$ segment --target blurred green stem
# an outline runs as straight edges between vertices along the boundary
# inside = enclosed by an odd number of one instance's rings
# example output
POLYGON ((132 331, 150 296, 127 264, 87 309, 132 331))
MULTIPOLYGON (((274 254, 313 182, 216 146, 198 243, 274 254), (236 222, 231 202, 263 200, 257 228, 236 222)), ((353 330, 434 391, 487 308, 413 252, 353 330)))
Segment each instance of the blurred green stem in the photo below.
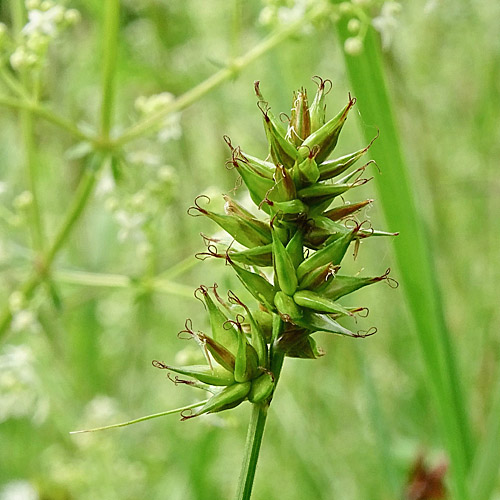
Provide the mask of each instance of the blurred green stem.
POLYGON ((103 139, 108 139, 112 121, 113 108, 115 93, 115 80, 118 46, 118 37, 120 13, 120 4, 119 0, 106 0, 104 12, 104 25, 103 29, 104 39, 104 52, 103 57, 104 61, 103 68, 102 93, 101 118, 101 134, 103 139))
POLYGON ((29 102, 30 98, 26 91, 24 87, 17 79, 13 77, 3 64, 0 67, 0 78, 5 84, 8 89, 13 93, 25 100, 29 102))
POLYGON ((65 130, 76 138, 82 140, 90 142, 97 145, 101 142, 99 138, 91 137, 80 130, 71 122, 53 112, 37 102, 33 102, 31 99, 21 100, 6 96, 0 96, 0 106, 23 110, 27 110, 36 115, 56 125, 65 130))
MULTIPOLYGON (((380 180, 376 178, 386 219, 390 227, 399 229, 401 233, 394 245, 403 287, 407 297, 408 305, 418 331, 418 338, 426 368, 427 379, 438 413, 438 421, 451 463, 451 483, 454 500, 465 500, 469 497, 466 486, 466 477, 472 456, 472 443, 466 410, 466 403, 463 393, 450 337, 443 315, 442 303, 432 253, 428 244, 428 239, 415 201, 401 147, 396 123, 392 111, 391 102, 386 85, 378 38, 371 27, 365 37, 363 54, 355 56, 345 55, 346 67, 365 123, 380 127, 382 133, 370 150, 385 168, 380 180)), ((338 25, 342 45, 349 36, 345 21, 338 25)), ((373 130, 364 129, 367 139, 373 137, 373 130)))
MULTIPOLYGON (((45 233, 40 208, 38 182, 39 177, 34 136, 34 124, 32 112, 26 109, 21 111, 20 116, 20 121, 22 141, 22 147, 25 156, 24 159, 28 187, 32 197, 32 201, 30 205, 30 210, 29 227, 31 235, 33 248, 37 254, 41 254, 44 250, 45 238, 45 233)), ((4 80, 11 89, 22 95, 24 91, 19 90, 22 88, 27 89, 30 83, 33 83, 32 100, 36 104, 38 99, 39 73, 37 73, 33 82, 30 82, 29 75, 25 70, 21 72, 21 84, 18 84, 15 79, 9 77, 8 73, 4 70, 2 74, 4 80)), ((18 38, 26 21, 24 2, 17 0, 11 4, 11 9, 14 28, 18 38)))
POLYGON ((22 142, 25 158, 25 166, 27 174, 28 184, 28 188, 32 195, 30 225, 30 229, 32 240, 32 245, 36 253, 40 254, 44 251, 45 232, 40 209, 38 182, 39 176, 35 147, 33 114, 28 110, 23 110, 20 114, 20 122, 22 134, 22 142))
POLYGON ((46 269, 51 265, 55 257, 63 245, 74 225, 83 211, 92 193, 96 181, 97 175, 100 165, 95 165, 91 163, 87 168, 80 182, 69 210, 64 221, 51 246, 47 254, 43 263, 46 269))
POLYGON ((54 270, 53 275, 58 281, 63 283, 77 285, 93 287, 116 288, 130 288, 135 286, 142 287, 149 290, 188 298, 192 298, 193 294, 192 287, 161 278, 157 276, 141 280, 136 280, 133 278, 125 275, 87 272, 88 271, 66 270, 54 270))

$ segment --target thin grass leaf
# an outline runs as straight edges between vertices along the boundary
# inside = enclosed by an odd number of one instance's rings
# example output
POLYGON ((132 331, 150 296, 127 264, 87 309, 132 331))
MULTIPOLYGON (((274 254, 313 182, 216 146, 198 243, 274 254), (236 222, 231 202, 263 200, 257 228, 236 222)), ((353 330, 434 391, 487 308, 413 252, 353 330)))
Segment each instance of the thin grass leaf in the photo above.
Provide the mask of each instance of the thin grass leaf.
POLYGON ((140 418, 128 421, 110 425, 91 429, 72 431, 68 434, 77 434, 90 432, 94 432, 111 429, 123 427, 149 420, 160 417, 177 413, 204 405, 209 400, 205 400, 196 403, 179 408, 145 416, 140 418))
MULTIPOLYGON (((426 368, 426 373, 438 412, 441 432, 450 456, 452 480, 453 498, 464 500, 469 498, 465 480, 472 458, 472 442, 466 410, 466 403, 457 369, 454 351, 443 313, 441 295, 437 279, 432 251, 428 244, 428 238, 411 188, 408 171, 400 144, 398 129, 393 115, 390 97, 386 86, 378 39, 373 29, 369 29, 364 44, 364 51, 358 56, 345 55, 346 67, 362 118, 364 123, 379 127, 383 132, 370 151, 382 167, 383 176, 375 176, 385 216, 389 226, 400 229, 401 234, 393 243, 399 266, 399 274, 407 297, 408 305, 418 332, 418 338, 426 368)), ((349 36, 345 23, 340 23, 338 32, 342 45, 349 36)), ((373 137, 373 126, 364 131, 367 141, 373 137)))

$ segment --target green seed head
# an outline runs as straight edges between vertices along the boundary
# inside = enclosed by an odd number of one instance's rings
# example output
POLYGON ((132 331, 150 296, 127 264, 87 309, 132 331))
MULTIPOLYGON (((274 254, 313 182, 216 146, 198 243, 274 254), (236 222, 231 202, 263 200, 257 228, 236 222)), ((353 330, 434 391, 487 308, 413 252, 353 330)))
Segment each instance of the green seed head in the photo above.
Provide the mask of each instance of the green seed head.
POLYGON ((342 195, 366 183, 369 179, 363 177, 367 164, 356 170, 349 169, 368 152, 371 144, 350 154, 328 159, 336 147, 344 124, 356 100, 349 95, 345 106, 331 119, 326 119, 326 97, 332 86, 330 81, 316 77, 318 86, 313 102, 309 105, 306 89, 301 89, 294 93, 287 128, 275 114, 261 92, 259 82, 254 83, 259 106, 262 113, 269 154, 265 159, 253 156, 233 145, 228 137, 224 138, 231 151, 231 156, 226 165, 240 175, 257 209, 252 211, 232 197, 225 195, 225 214, 217 214, 200 205, 198 198, 189 213, 206 216, 228 233, 234 242, 227 245, 206 235, 207 251, 198 254, 199 258, 216 257, 224 259, 250 294, 257 300, 258 309, 245 304, 231 291, 227 302, 222 300, 213 287, 213 300, 207 287, 199 287, 197 294, 208 310, 212 331, 212 335, 191 332, 201 344, 207 357, 207 366, 163 367, 193 378, 196 385, 220 386, 224 389, 208 389, 214 394, 203 407, 185 418, 232 408, 247 399, 252 403, 263 404, 270 401, 276 383, 272 370, 276 351, 291 357, 314 359, 323 354, 312 337, 315 332, 321 331, 352 337, 364 337, 373 333, 373 328, 364 333, 352 331, 339 323, 343 318, 362 313, 366 308, 341 303, 342 298, 365 286, 383 281, 394 287, 397 283, 385 274, 373 277, 350 276, 338 273, 351 245, 356 256, 360 240, 372 236, 395 235, 376 230, 355 218, 372 199, 351 204, 344 202, 342 195))

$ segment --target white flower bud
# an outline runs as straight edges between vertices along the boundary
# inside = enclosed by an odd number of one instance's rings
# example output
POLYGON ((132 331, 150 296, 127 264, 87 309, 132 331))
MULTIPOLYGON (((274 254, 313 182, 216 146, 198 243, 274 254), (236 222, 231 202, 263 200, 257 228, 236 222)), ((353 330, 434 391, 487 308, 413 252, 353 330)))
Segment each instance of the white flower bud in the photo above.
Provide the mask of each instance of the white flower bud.
POLYGON ((32 204, 33 200, 33 194, 29 191, 24 191, 15 198, 13 202, 13 206, 19 211, 25 210, 27 208, 32 204))
POLYGON ((31 10, 39 9, 40 5, 40 1, 38 0, 26 0, 25 2, 25 6, 28 11, 31 10))
POLYGON ((10 63, 13 69, 17 70, 18 71, 27 66, 27 55, 25 50, 24 47, 19 47, 11 54, 10 59, 10 63))
POLYGON ((358 33, 361 25, 359 19, 355 18, 351 18, 348 23, 347 26, 347 28, 349 32, 354 34, 358 33))
POLYGON ((143 190, 141 190, 134 194, 131 199, 131 206, 136 210, 141 210, 145 208, 146 208, 147 203, 148 199, 148 194, 143 190))
POLYGON ((277 16, 276 7, 266 6, 261 10, 261 11, 259 15, 259 22, 260 24, 265 26, 270 25, 275 21, 277 16))
POLYGON ((136 249, 137 257, 140 260, 146 260, 153 250, 153 249, 152 245, 148 242, 146 241, 142 241, 137 245, 136 249))
POLYGON ((23 293, 19 291, 14 291, 10 296, 8 300, 9 308, 12 313, 16 313, 20 311, 23 307, 25 302, 25 297, 23 293))
POLYGON ((44 0, 40 5, 40 9, 44 11, 46 11, 50 9, 54 6, 54 3, 52 1, 48 0, 44 0))
POLYGON ((0 23, 0 42, 2 42, 6 37, 8 30, 5 24, 4 23, 0 23))
POLYGON ((174 168, 168 165, 164 165, 159 169, 157 173, 158 179, 162 182, 170 182, 175 181, 176 177, 176 173, 174 168))
POLYGON ((105 202, 105 209, 110 212, 113 212, 117 210, 119 206, 119 203, 116 197, 109 197, 105 202))
POLYGON ((339 10, 341 14, 350 14, 352 11, 352 4, 349 2, 341 2, 343 3, 339 4, 339 10))
POLYGON ((51 19, 57 24, 58 24, 62 23, 65 19, 65 15, 66 11, 64 7, 60 5, 56 5, 47 11, 47 16, 51 19))
POLYGON ((11 327, 13 331, 18 332, 24 331, 36 325, 36 320, 35 316, 33 312, 29 310, 21 310, 15 314, 12 320, 11 327))
POLYGON ((144 112, 147 102, 147 98, 144 96, 138 96, 135 100, 134 105, 137 111, 142 112, 144 112))
POLYGON ((79 11, 75 9, 69 9, 65 12, 64 17, 65 21, 70 25, 74 25, 80 22, 81 18, 81 15, 79 11))
POLYGON ((344 49, 346 53, 352 56, 356 56, 360 54, 363 50, 363 44, 361 40, 359 38, 355 37, 351 37, 347 39, 346 39, 344 43, 344 49))
POLYGON ((31 34, 27 40, 26 46, 33 52, 37 54, 43 54, 46 50, 48 46, 49 42, 48 37, 38 32, 33 32, 35 33, 31 34))

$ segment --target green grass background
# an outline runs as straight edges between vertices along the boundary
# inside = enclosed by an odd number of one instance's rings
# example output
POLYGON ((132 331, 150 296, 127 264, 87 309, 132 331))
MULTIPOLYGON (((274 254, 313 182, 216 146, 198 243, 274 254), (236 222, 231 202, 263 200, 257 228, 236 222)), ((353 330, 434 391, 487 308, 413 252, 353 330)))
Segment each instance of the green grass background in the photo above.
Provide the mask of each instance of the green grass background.
MULTIPOLYGON (((228 155, 223 134, 256 156, 265 156, 265 138, 252 87, 255 79, 275 111, 289 111, 292 91, 304 85, 314 94, 313 74, 331 79, 334 87, 327 100, 330 116, 344 105, 349 90, 359 98, 336 149, 339 155, 362 147, 379 127, 381 136, 372 151, 382 173, 351 198, 373 197, 377 201, 367 215, 375 227, 401 232, 401 240, 378 239, 363 241, 358 259, 345 264, 350 270, 376 276, 389 267, 402 286, 396 290, 380 285, 356 293, 356 302, 370 307, 370 317, 359 322, 359 328, 378 327, 378 334, 363 341, 316 335, 327 354, 317 361, 287 360, 270 414, 256 478, 254 499, 388 500, 401 498, 410 469, 421 452, 432 466, 446 459, 452 465, 446 479, 454 499, 499 499, 500 400, 498 283, 500 279, 500 187, 496 171, 500 160, 500 41, 496 24, 500 7, 497 1, 404 2, 390 47, 381 52, 378 37, 370 31, 363 55, 344 58, 340 34, 321 16, 313 29, 293 34, 186 107, 181 114, 182 137, 164 144, 141 138, 125 145, 126 154, 152 152, 173 169, 170 179, 159 185, 157 167, 126 162, 120 167, 121 179, 112 193, 92 195, 52 266, 52 288, 39 286, 30 304, 35 324, 7 333, 0 348, 0 489, 17 480, 30 481, 41 499, 182 499, 231 498, 235 491, 250 409, 248 403, 223 414, 180 422, 176 415, 104 433, 70 436, 68 431, 112 423, 189 404, 199 395, 191 389, 175 386, 150 365, 153 358, 168 361, 193 356, 194 347, 176 337, 188 316, 200 330, 208 328, 203 308, 191 295, 196 286, 217 282, 222 290, 240 287, 221 262, 198 263, 193 255, 204 247, 198 233, 217 230, 208 220, 189 218, 185 212, 198 194, 210 193, 213 207, 223 207, 219 194, 233 189, 237 174, 223 167, 228 155), (119 227, 109 205, 146 217, 142 230, 121 241, 119 227), (144 201, 135 195, 153 182, 159 187, 144 201)), ((113 137, 135 121, 135 97, 168 91, 179 97, 255 46, 273 30, 257 24, 261 2, 144 2, 121 2, 111 123, 113 137)), ((108 2, 91 0, 71 3, 82 12, 82 21, 53 46, 43 80, 42 102, 69 121, 99 130, 106 42, 103 30, 108 2)), ((0 108, 0 202, 0 307, 28 277, 34 259, 28 214, 16 214, 13 200, 29 186, 22 112, 11 107, 0 108)), ((34 114, 31 134, 39 202, 47 241, 53 241, 88 164, 67 154, 79 140, 34 114)), ((0 3, 0 18, 9 25, 16 1, 0 3)))

